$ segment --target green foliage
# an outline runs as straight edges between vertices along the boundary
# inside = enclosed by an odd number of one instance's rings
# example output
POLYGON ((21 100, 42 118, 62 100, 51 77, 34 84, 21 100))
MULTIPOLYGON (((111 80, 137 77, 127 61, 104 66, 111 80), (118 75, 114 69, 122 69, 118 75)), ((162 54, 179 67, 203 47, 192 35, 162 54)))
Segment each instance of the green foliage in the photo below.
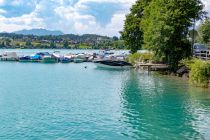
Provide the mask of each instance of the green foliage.
POLYGON ((190 67, 191 71, 190 69, 190 81, 191 83, 197 85, 195 86, 207 87, 208 85, 210 73, 210 62, 208 61, 197 60, 199 59, 193 61, 195 62, 191 64, 190 67))
POLYGON ((24 44, 29 47, 30 46, 32 46, 32 43, 29 41, 28 41, 24 44))
POLYGON ((182 59, 179 63, 179 66, 185 66, 190 69, 190 66, 198 59, 187 58, 186 59, 182 59))
POLYGON ((109 49, 113 48, 120 49, 124 49, 124 43, 121 39, 120 41, 116 36, 112 38, 111 37, 96 35, 92 34, 76 35, 70 34, 54 36, 50 35, 45 36, 27 35, 22 35, 10 33, 0 33, 0 45, 1 48, 13 48, 18 47, 14 45, 18 43, 19 43, 21 48, 64 48, 68 49, 73 48, 83 48, 102 49, 109 49), (1 44, 4 41, 4 45, 1 44))
POLYGON ((208 18, 206 18, 201 24, 199 28, 200 41, 201 43, 205 43, 205 44, 209 43, 210 39, 210 19, 208 18))
POLYGON ((120 39, 118 37, 114 36, 113 35, 113 39, 112 37, 113 41, 118 41, 120 39))
POLYGON ((170 0, 153 0, 146 8, 145 6, 143 18, 141 22, 141 26, 144 34, 144 42, 146 47, 151 50, 154 51, 156 56, 165 58, 165 62, 170 64, 174 68, 178 67, 178 62, 183 58, 191 56, 191 47, 190 43, 187 38, 188 32, 194 18, 199 19, 204 15, 203 11, 202 13, 203 5, 200 0, 178 0, 174 1, 170 0))
POLYGON ((56 44, 54 42, 50 42, 50 48, 56 48, 56 44))
POLYGON ((129 55, 127 59, 129 60, 127 61, 133 64, 137 63, 138 62, 143 62, 141 61, 145 62, 151 60, 153 60, 153 53, 148 53, 150 52, 146 53, 136 53, 129 55))
POLYGON ((81 44, 77 47, 80 49, 89 49, 91 47, 85 44, 81 44))
POLYGON ((93 46, 94 49, 99 49, 97 48, 105 49, 109 49, 113 48, 113 41, 109 40, 102 40, 98 41, 96 45, 93 46))
POLYGON ((63 44, 63 48, 68 48, 69 46, 69 45, 68 41, 65 40, 63 44))
POLYGON ((113 42, 113 47, 116 49, 124 49, 125 48, 124 41, 122 40, 117 40, 113 42))
POLYGON ((143 32, 140 26, 140 25, 144 11, 144 9, 148 4, 151 1, 149 0, 137 0, 137 2, 133 5, 131 9, 131 13, 130 14, 126 16, 125 24, 124 25, 124 29, 121 33, 123 40, 124 38, 125 44, 131 51, 131 53, 135 53, 138 50, 142 48, 143 40, 143 32))

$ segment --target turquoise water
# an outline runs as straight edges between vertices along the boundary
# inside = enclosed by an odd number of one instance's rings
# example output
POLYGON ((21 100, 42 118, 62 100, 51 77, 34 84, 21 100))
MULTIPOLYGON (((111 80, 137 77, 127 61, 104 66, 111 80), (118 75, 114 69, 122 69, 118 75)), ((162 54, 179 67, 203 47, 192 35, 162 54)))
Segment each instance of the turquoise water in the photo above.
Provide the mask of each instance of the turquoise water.
POLYGON ((99 69, 92 63, 72 64, 51 64, 29 63, 7 62, 0 62, 0 139, 7 140, 33 140, 42 139, 65 140, 79 140, 83 139, 92 140, 121 140, 144 139, 178 140, 189 139, 210 139, 210 92, 205 89, 195 88, 180 80, 164 77, 152 75, 142 72, 138 72, 134 70, 122 71, 99 69), (83 68, 87 65, 87 69, 83 68))

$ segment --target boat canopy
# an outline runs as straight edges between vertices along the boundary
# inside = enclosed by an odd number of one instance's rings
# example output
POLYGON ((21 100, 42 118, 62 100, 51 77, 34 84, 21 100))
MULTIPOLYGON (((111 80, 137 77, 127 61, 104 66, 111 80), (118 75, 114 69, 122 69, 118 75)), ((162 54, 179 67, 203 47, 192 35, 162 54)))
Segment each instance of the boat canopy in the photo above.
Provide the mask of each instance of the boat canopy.
POLYGON ((41 59, 41 56, 36 54, 37 55, 33 55, 32 54, 31 59, 36 59, 34 60, 38 59, 41 59))

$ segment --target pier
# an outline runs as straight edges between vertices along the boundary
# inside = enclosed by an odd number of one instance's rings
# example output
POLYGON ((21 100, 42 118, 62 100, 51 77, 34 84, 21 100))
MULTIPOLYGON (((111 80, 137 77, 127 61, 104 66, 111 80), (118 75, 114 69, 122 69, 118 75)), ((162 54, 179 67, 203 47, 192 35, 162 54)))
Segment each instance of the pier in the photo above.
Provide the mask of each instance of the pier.
POLYGON ((147 67, 148 72, 153 71, 151 70, 155 70, 155 71, 159 69, 167 69, 170 67, 166 64, 161 64, 147 63, 137 63, 136 66, 138 68, 142 68, 147 67))

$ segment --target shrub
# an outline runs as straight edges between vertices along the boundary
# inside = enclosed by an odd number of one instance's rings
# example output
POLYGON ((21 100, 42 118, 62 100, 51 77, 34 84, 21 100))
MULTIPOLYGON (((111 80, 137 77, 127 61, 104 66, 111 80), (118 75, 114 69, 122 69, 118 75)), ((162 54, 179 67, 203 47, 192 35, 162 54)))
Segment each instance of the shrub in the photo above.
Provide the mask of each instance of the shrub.
POLYGON ((195 59, 192 61, 194 62, 189 65, 190 69, 190 81, 191 83, 197 85, 195 86, 207 87, 208 85, 210 73, 210 63, 209 61, 205 61, 197 59, 195 59))
POLYGON ((194 63, 196 63, 194 62, 198 59, 187 58, 186 59, 182 59, 179 63, 179 67, 184 66, 185 66, 190 69, 190 66, 194 63))

